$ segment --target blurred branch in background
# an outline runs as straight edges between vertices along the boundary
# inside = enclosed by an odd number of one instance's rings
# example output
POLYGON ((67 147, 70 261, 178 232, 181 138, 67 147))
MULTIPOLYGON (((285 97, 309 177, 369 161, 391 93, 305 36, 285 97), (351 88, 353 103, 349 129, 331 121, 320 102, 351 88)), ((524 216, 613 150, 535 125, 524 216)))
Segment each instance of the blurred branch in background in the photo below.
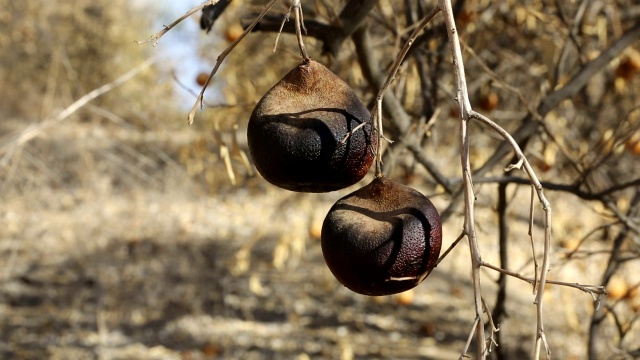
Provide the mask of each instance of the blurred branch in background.
POLYGON ((133 78, 142 71, 158 60, 157 58, 148 60, 127 72, 114 80, 95 89, 82 96, 67 107, 54 116, 48 117, 40 122, 29 125, 17 135, 11 138, 5 139, 0 143, 0 169, 6 168, 12 157, 18 150, 22 146, 34 138, 43 134, 49 128, 66 119, 91 101, 122 85, 133 78))
MULTIPOLYGON (((619 56, 625 49, 634 44, 640 39, 640 22, 633 27, 626 31, 620 38, 615 41, 596 58, 581 68, 568 82, 546 96, 538 106, 534 114, 530 114, 519 122, 522 124, 513 132, 514 138, 520 143, 526 143, 528 138, 532 136, 539 128, 539 122, 552 110, 557 107, 560 102, 577 94, 597 72, 603 71, 608 64, 615 58, 619 56)), ((504 158, 508 151, 508 145, 505 143, 501 143, 489 159, 475 172, 480 175, 493 168, 504 158)))

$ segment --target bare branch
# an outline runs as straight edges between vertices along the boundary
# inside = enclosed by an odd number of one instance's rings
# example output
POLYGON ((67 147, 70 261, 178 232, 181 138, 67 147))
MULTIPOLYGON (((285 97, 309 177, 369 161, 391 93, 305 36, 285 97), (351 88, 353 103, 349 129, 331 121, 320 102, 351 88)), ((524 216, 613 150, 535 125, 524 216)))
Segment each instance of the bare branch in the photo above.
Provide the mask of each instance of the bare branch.
POLYGON ((400 66, 412 44, 418 35, 428 24, 440 10, 436 7, 418 24, 409 38, 396 58, 385 81, 380 88, 380 89, 376 98, 376 104, 374 108, 374 122, 375 124, 377 119, 377 128, 379 138, 377 144, 378 147, 376 153, 376 176, 382 176, 381 166, 382 162, 381 151, 381 143, 380 138, 383 137, 382 116, 382 102, 385 94, 395 77, 400 66))
MULTIPOLYGON (((546 283, 556 285, 574 288, 584 292, 590 295, 594 298, 594 302, 597 298, 596 294, 597 295, 604 295, 608 294, 604 286, 598 285, 585 285, 577 283, 572 283, 560 281, 551 280, 547 280, 546 283)), ((537 279, 524 276, 518 273, 512 272, 485 262, 483 260, 482 265, 483 266, 498 272, 518 279, 526 282, 532 285, 536 285, 537 279)))
POLYGON ((261 14, 259 14, 249 26, 245 29, 243 33, 226 48, 216 59, 216 63, 202 88, 188 116, 188 124, 192 125, 198 105, 201 107, 203 106, 202 100, 203 102, 204 93, 214 75, 216 74, 220 66, 226 57, 244 38, 256 25, 262 18, 279 0, 270 0, 261 14))
POLYGON ((158 44, 160 38, 185 19, 209 5, 214 5, 221 0, 209 0, 189 10, 189 11, 169 25, 164 27, 164 29, 153 35, 149 39, 142 41, 135 41, 139 45, 153 41, 152 47, 158 44))
POLYGON ((502 136, 511 146, 517 157, 523 169, 530 179, 533 188, 537 194, 538 198, 542 205, 542 208, 545 214, 544 221, 545 228, 544 233, 543 259, 539 275, 539 280, 538 289, 534 303, 537 309, 537 337, 534 355, 535 360, 539 358, 541 346, 544 344, 547 351, 547 357, 551 353, 546 346, 546 339, 544 334, 543 319, 543 300, 544 288, 549 268, 549 260, 551 248, 551 209, 550 204, 543 193, 543 188, 534 171, 516 141, 508 132, 486 117, 472 110, 470 117, 478 120, 487 125, 502 136))
MULTIPOLYGON (((306 28, 304 33, 323 42, 323 54, 328 54, 337 55, 344 41, 365 25, 368 18, 368 14, 372 11, 378 1, 376 0, 350 0, 342 9, 335 24, 324 24, 314 20, 305 21, 306 28)), ((268 32, 281 31, 287 33, 295 34, 296 32, 294 25, 283 26, 279 17, 268 16, 255 27, 255 31, 263 31, 268 32)), ((246 27, 244 20, 242 25, 246 27)), ((253 15, 248 18, 253 18, 253 15)))
MULTIPOLYGON (((536 113, 543 117, 558 105, 562 101, 574 95, 584 87, 589 79, 597 73, 603 70, 611 61, 622 53, 627 48, 638 41, 640 38, 640 23, 638 23, 598 55, 599 56, 584 66, 562 87, 546 96, 536 109, 536 113)), ((476 173, 481 174, 495 167, 509 151, 509 142, 503 142, 497 147, 495 151, 476 173)), ((517 142, 521 142, 535 132, 538 127, 538 123, 529 115, 523 119, 520 127, 513 132, 513 137, 517 142)))
MULTIPOLYGON (((470 332, 464 347, 459 358, 459 360, 470 358, 467 354, 469 348, 472 340, 477 331, 478 326, 482 326, 481 318, 480 317, 476 317, 473 325, 472 328, 471 332, 470 332)), ((483 342, 485 341, 480 341, 483 342)))
MULTIPOLYGON (((590 192, 582 190, 575 184, 562 184, 546 181, 541 181, 540 183, 545 190, 558 191, 570 193, 584 200, 599 200, 604 201, 606 197, 611 195, 616 192, 640 186, 640 178, 636 178, 610 187, 600 192, 590 192)), ((492 183, 507 184, 511 183, 518 184, 529 184, 531 180, 515 176, 504 176, 502 177, 474 177, 473 180, 476 183, 492 183)), ((463 179, 453 179, 449 182, 454 186, 461 182, 463 179)))
POLYGON ((293 7, 295 12, 296 18, 295 20, 296 34, 300 51, 302 57, 304 62, 309 62, 309 57, 304 44, 302 36, 302 31, 304 28, 302 9, 301 7, 300 0, 294 0, 293 7))
POLYGON ((457 245, 465 236, 465 232, 462 232, 458 237, 449 247, 438 259, 434 267, 421 277, 419 282, 420 282, 430 275, 429 274, 440 264, 440 263, 457 245))
POLYGON ((452 53, 457 92, 456 96, 459 106, 461 123, 460 128, 460 148, 465 210, 464 231, 467 235, 470 249, 472 278, 476 319, 475 333, 477 337, 477 357, 484 360, 487 355, 484 326, 483 313, 482 294, 480 272, 480 265, 481 257, 475 227, 475 196, 473 188, 471 169, 469 157, 469 145, 468 122, 471 105, 469 100, 466 80, 460 45, 450 0, 439 0, 438 5, 444 16, 449 42, 450 49, 452 53))

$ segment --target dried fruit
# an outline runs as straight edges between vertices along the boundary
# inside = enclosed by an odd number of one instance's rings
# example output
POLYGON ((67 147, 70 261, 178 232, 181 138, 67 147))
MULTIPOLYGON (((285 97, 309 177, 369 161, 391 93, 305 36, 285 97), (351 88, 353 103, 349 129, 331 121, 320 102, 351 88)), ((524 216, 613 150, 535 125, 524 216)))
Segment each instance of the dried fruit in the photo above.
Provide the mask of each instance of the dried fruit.
POLYGON ((492 111, 498 106, 499 102, 499 95, 494 92, 489 92, 489 93, 481 95, 479 101, 479 106, 483 111, 490 112, 492 111))
POLYGON ((244 29, 241 24, 237 23, 234 23, 227 28, 224 33, 225 37, 226 40, 230 43, 235 41, 244 31, 244 29))
POLYGON ((629 57, 624 57, 620 62, 618 66, 615 70, 615 76, 623 79, 626 81, 630 80, 636 73, 640 72, 640 62, 637 58, 629 57))
POLYGON ((199 73, 196 78, 196 83, 201 86, 204 86, 207 80, 208 80, 209 74, 205 73, 199 73))
POLYGON ((442 229, 439 214, 430 200, 418 191, 380 176, 366 186, 338 200, 330 210, 324 221, 321 236, 322 251, 327 265, 336 278, 345 286, 355 292, 366 295, 387 295, 405 291, 418 285, 436 264, 441 249, 442 229))
POLYGON ((376 145, 370 113, 348 85, 323 65, 313 60, 309 60, 294 68, 266 93, 256 106, 249 121, 247 132, 249 149, 258 172, 269 182, 284 189, 302 192, 326 192, 341 189, 356 183, 366 175, 373 161, 372 149, 376 145))
POLYGON ((622 278, 617 276, 613 276, 609 281, 606 288, 609 293, 608 295, 609 299, 618 300, 626 296, 629 289, 629 284, 622 278))

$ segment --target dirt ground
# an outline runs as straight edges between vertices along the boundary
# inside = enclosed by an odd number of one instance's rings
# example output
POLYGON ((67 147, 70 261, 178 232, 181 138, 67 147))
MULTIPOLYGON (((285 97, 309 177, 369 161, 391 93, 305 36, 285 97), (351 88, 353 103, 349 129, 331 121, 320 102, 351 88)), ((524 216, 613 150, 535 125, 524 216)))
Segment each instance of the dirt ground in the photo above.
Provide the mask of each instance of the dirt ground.
MULTIPOLYGON (((258 177, 242 179, 239 187, 230 185, 220 164, 214 171, 219 178, 214 189, 208 189, 188 175, 179 158, 180 148, 190 145, 198 133, 188 127, 179 132, 151 134, 109 126, 68 121, 37 138, 10 159, 13 165, 2 183, 0 213, 0 359, 458 359, 474 321, 466 244, 461 243, 424 283, 406 295, 375 298, 354 294, 339 284, 325 266, 317 237, 319 224, 332 203, 352 189, 328 194, 297 194, 275 188, 258 177)), ((546 299, 546 331, 555 359, 583 359, 585 335, 593 305, 591 298, 576 289, 549 287, 546 299)), ((511 358, 530 359, 535 329, 535 309, 529 285, 509 279, 508 319, 500 327, 511 358)), ((514 262, 525 275, 531 270, 526 216, 529 207, 514 207, 514 262)), ((489 200, 479 190, 478 217, 485 261, 497 263, 495 225, 489 200)), ((561 262, 562 254, 555 254, 552 278, 583 283, 597 281, 598 269, 561 262)), ((461 216, 455 215, 444 224, 445 249, 460 234, 461 216)), ((486 302, 493 305, 496 275, 485 270, 483 277, 486 302)), ((20 121, 4 123, 4 134, 22 129, 20 121)), ((578 205, 563 200, 555 208, 559 214, 578 205)), ((563 225, 555 230, 560 238, 574 228, 563 225)), ((448 202, 442 196, 433 200, 442 209, 448 202)), ((528 203, 528 189, 519 194, 528 203)), ((590 221, 588 212, 579 221, 590 221)))

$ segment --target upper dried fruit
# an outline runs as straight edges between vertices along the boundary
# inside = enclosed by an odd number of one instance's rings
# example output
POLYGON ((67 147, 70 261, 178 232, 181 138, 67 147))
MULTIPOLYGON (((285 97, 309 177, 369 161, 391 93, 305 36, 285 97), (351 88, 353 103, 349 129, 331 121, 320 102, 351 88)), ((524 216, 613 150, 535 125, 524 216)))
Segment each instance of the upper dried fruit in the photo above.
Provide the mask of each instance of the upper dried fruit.
POLYGON ((376 139, 372 134, 371 116, 368 110, 348 85, 323 65, 312 59, 294 68, 266 93, 256 106, 249 121, 247 132, 249 149, 258 172, 269 182, 284 189, 303 192, 327 192, 347 187, 361 180, 371 167, 376 139))

